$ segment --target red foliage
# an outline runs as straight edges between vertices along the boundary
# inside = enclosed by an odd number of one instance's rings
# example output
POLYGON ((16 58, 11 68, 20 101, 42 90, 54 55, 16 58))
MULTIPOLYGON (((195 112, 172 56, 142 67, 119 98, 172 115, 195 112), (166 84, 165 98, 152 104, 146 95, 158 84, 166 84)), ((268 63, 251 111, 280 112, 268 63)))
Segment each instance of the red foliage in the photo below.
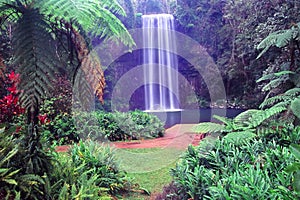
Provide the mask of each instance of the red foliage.
POLYGON ((24 113, 25 109, 20 106, 19 103, 19 97, 18 99, 19 90, 17 90, 17 86, 20 81, 20 79, 19 74, 14 74, 16 73, 12 72, 5 77, 7 78, 6 82, 9 87, 7 88, 8 94, 1 99, 0 100, 0 123, 8 122, 12 122, 14 117, 24 113))
POLYGON ((42 126, 43 125, 49 123, 50 123, 50 121, 47 117, 47 114, 42 114, 44 115, 39 115, 38 118, 42 126))

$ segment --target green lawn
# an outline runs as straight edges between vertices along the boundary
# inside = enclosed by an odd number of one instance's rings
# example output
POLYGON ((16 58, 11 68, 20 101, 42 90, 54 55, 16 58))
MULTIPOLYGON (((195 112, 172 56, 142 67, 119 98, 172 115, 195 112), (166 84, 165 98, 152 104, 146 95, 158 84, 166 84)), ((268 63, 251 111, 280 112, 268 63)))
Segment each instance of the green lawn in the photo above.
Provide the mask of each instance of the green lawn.
MULTIPOLYGON (((141 187, 154 194, 160 193, 163 187, 171 182, 172 178, 170 174, 170 169, 174 167, 180 156, 184 151, 173 148, 168 148, 164 149, 158 148, 149 148, 147 149, 116 149, 116 155, 118 159, 121 163, 120 168, 127 171, 129 176, 134 179, 134 183, 137 183, 141 187)), ((147 195, 142 195, 138 193, 134 193, 129 196, 124 197, 124 199, 133 200, 137 200, 147 199, 151 198, 147 195)))

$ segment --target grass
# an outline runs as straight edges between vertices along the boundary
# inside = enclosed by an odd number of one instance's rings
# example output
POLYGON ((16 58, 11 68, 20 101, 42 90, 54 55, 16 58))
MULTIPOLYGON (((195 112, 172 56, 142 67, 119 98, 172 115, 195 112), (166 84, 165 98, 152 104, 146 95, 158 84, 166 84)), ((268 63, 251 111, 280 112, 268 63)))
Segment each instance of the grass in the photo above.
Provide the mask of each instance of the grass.
MULTIPOLYGON (((172 148, 165 149, 157 148, 148 148, 146 149, 116 149, 116 155, 121 163, 120 168, 127 171, 129 177, 133 178, 135 183, 139 184, 140 187, 145 189, 153 194, 161 193, 163 187, 171 182, 172 178, 170 174, 170 169, 174 167, 180 156, 183 152, 183 150, 172 148)), ((124 199, 129 200, 143 200, 150 199, 149 195, 144 195, 137 193, 133 193, 128 196, 124 197, 124 199)))

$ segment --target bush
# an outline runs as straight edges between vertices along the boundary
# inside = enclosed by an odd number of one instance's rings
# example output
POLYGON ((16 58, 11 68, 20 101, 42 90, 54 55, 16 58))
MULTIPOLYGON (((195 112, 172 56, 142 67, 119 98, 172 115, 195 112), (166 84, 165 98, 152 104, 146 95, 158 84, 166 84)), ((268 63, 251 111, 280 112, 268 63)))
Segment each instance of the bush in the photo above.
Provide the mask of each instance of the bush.
POLYGON ((103 141, 107 139, 111 141, 132 140, 136 140, 146 138, 153 138, 162 137, 164 134, 164 128, 162 123, 156 116, 140 111, 133 111, 124 113, 122 112, 116 112, 112 113, 108 112, 96 111, 94 112, 75 112, 71 115, 64 113, 58 115, 54 118, 44 125, 44 137, 53 143, 54 141, 59 144, 68 144, 77 143, 81 137, 81 139, 90 139, 103 141))
POLYGON ((99 124, 105 135, 108 139, 112 141, 125 140, 136 140, 144 138, 151 138, 162 137, 164 134, 164 128, 162 123, 156 116, 145 113, 141 111, 132 111, 127 113, 117 112, 113 113, 97 112, 96 111, 95 116, 98 120, 99 124))
POLYGON ((109 147, 101 145, 91 141, 87 142, 81 142, 79 144, 72 147, 67 155, 61 154, 57 154, 57 158, 58 162, 55 169, 51 182, 56 184, 53 185, 53 192, 52 196, 57 196, 59 200, 65 200, 72 199, 76 196, 80 197, 80 199, 99 199, 99 195, 103 199, 110 199, 111 194, 116 194, 120 192, 126 191, 131 189, 131 184, 129 179, 124 172, 119 170, 114 155, 113 150, 109 147))
POLYGON ((10 125, 8 130, 6 127, 0 129, 0 199, 8 198, 9 199, 46 199, 49 191, 45 184, 46 179, 51 173, 53 169, 53 158, 46 145, 42 146, 43 142, 39 136, 37 130, 34 132, 28 132, 23 130, 31 130, 31 127, 22 127, 22 129, 16 128, 16 126, 10 125))
POLYGON ((225 137, 212 141, 212 135, 203 140, 198 147, 194 147, 190 146, 182 159, 171 172, 175 182, 180 190, 179 195, 185 199, 191 198, 195 199, 298 199, 300 195, 291 190, 292 178, 292 174, 287 173, 283 170, 290 164, 295 162, 295 158, 290 152, 287 146, 288 142, 299 143, 299 127, 294 128, 278 126, 272 136, 266 133, 249 140, 242 141, 239 143, 233 143, 225 137))

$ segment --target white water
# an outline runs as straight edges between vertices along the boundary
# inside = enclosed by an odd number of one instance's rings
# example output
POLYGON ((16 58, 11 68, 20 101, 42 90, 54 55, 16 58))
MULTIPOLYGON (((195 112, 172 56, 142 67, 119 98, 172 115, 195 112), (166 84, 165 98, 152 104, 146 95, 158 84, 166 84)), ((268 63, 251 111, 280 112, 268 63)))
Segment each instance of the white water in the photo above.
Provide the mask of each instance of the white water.
POLYGON ((179 109, 179 104, 176 95, 178 95, 178 78, 177 73, 178 63, 176 55, 176 46, 174 30, 174 19, 172 15, 168 14, 156 14, 152 15, 142 15, 143 25, 143 42, 145 48, 143 54, 143 65, 147 67, 144 72, 145 88, 145 106, 146 110, 174 110, 179 109))

